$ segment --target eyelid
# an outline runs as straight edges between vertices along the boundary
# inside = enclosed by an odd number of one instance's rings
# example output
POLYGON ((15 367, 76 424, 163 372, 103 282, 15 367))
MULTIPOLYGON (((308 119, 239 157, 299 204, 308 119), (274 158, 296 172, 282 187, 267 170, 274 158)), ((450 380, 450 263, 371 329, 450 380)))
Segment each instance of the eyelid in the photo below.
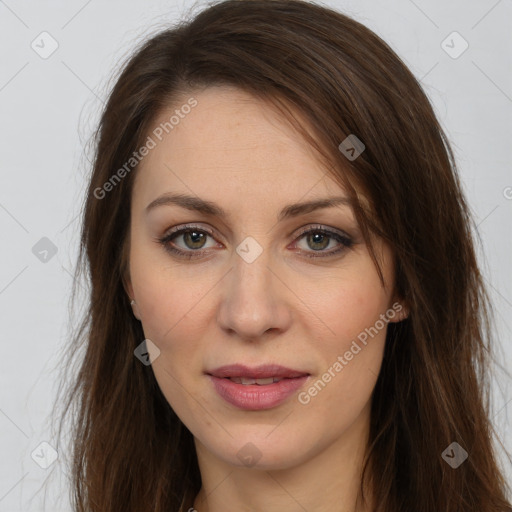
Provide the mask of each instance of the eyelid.
POLYGON ((173 227, 168 230, 164 233, 163 238, 166 238, 175 233, 183 231, 189 229, 195 229, 199 231, 204 231, 211 235, 211 236, 215 236, 215 232, 212 228, 197 224, 191 223, 181 224, 173 227))
POLYGON ((340 236, 349 240, 352 240, 352 237, 347 233, 339 229, 320 224, 308 224, 307 226, 303 226, 294 236, 294 240, 299 237, 303 235, 312 231, 321 231, 325 232, 338 234, 340 236))

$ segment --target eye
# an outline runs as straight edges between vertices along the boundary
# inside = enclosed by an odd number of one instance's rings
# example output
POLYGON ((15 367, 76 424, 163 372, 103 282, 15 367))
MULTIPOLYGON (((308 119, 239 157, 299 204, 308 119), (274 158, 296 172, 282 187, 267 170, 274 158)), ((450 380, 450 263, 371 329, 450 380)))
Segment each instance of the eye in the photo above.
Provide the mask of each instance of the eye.
POLYGON ((310 226, 302 231, 296 240, 304 242, 302 248, 297 241, 294 246, 299 249, 301 253, 305 253, 306 257, 329 257, 340 253, 353 245, 352 239, 342 232, 334 231, 321 226, 310 226))
MULTIPOLYGON (((176 226, 163 237, 157 240, 164 248, 168 252, 178 257, 189 259, 202 257, 205 251, 220 245, 213 239, 214 235, 213 231, 193 225, 176 226), (208 238, 212 238, 212 242, 208 245, 208 238)), ((310 258, 335 256, 353 245, 352 239, 344 233, 332 230, 320 225, 306 227, 300 232, 293 245, 300 253, 310 258)))
POLYGON ((207 245, 208 238, 213 238, 213 232, 205 228, 201 228, 191 225, 186 225, 174 229, 158 240, 161 243, 165 250, 180 257, 191 259, 192 258, 201 256, 203 249, 208 249, 216 246, 214 242, 213 245, 207 245))

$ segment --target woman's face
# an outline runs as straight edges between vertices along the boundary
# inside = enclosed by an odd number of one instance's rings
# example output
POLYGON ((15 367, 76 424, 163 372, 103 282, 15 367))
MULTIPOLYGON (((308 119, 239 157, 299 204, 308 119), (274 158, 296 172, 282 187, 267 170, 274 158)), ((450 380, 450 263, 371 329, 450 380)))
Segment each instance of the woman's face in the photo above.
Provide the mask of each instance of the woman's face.
POLYGON ((382 286, 349 204, 342 199, 347 193, 331 179, 306 142, 267 104, 239 90, 217 86, 192 95, 198 104, 186 97, 181 108, 172 107, 160 115, 150 136, 155 144, 140 164, 133 191, 127 292, 137 301, 133 311, 141 321, 145 335, 160 351, 151 366, 165 398, 195 438, 198 451, 229 464, 279 469, 293 467, 336 445, 342 451, 365 437, 369 418, 370 399, 382 361, 387 324, 398 320, 400 305, 394 304, 392 254, 380 241, 375 242, 387 286, 382 286), (158 127, 176 116, 166 130, 158 127))

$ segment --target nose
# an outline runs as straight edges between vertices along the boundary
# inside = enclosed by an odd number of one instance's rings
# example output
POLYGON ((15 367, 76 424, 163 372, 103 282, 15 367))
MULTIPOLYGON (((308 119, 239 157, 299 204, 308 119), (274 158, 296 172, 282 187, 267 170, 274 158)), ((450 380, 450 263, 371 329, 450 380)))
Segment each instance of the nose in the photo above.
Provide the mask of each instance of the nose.
POLYGON ((269 260, 264 256, 265 252, 250 264, 238 255, 234 254, 234 268, 228 273, 222 286, 222 295, 217 316, 217 320, 221 328, 231 335, 247 341, 260 341, 268 332, 283 333, 290 327, 292 317, 289 304, 286 299, 286 286, 279 277, 277 272, 269 267, 269 260))

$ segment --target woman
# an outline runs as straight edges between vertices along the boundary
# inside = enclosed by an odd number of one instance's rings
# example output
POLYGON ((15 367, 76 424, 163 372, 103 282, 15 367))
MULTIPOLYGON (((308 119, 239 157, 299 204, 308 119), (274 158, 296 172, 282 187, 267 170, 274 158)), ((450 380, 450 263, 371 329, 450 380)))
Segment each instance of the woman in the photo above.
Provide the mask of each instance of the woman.
POLYGON ((364 26, 328 8, 296 0, 227 0, 205 9, 191 21, 153 36, 130 58, 111 93, 98 129, 97 152, 84 211, 80 263, 89 269, 91 284, 90 308, 75 341, 87 343, 80 371, 67 399, 73 413, 73 498, 76 511, 226 511, 235 510, 437 512, 510 510, 506 486, 493 451, 493 429, 486 410, 488 350, 488 301, 476 262, 469 215, 449 145, 418 82, 388 46, 364 26))

